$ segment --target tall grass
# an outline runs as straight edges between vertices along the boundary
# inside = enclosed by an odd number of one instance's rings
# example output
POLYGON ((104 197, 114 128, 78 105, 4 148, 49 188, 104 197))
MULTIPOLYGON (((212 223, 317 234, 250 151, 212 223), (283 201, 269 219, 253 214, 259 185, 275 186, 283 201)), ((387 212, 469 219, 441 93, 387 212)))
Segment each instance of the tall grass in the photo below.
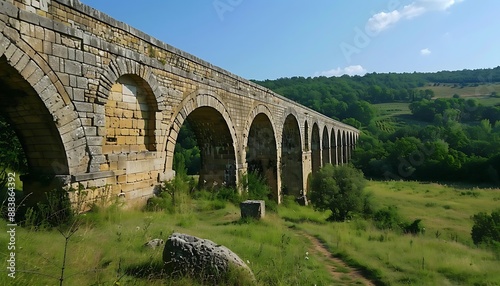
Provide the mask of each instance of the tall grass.
POLYGON ((371 182, 367 188, 374 193, 373 198, 378 207, 396 205, 400 214, 407 220, 421 219, 426 229, 425 234, 416 235, 404 234, 396 231, 380 230, 371 222, 359 219, 344 223, 334 223, 327 226, 306 222, 298 226, 304 230, 321 238, 329 247, 332 252, 351 263, 367 270, 369 276, 385 284, 396 285, 500 285, 500 261, 492 250, 478 248, 473 245, 470 235, 472 224, 471 215, 480 211, 492 210, 497 204, 500 197, 500 190, 461 190, 435 184, 425 184, 413 182, 371 182), (475 192, 479 195, 467 195, 475 192))
MULTIPOLYGON (((181 232, 212 240, 229 248, 246 261, 255 274, 258 285, 331 285, 331 278, 318 259, 312 256, 307 260, 305 254, 309 248, 309 241, 299 236, 274 214, 269 214, 265 219, 258 221, 240 221, 239 207, 227 202, 223 208, 208 208, 200 207, 210 201, 179 196, 176 212, 172 213, 167 210, 155 211, 144 211, 139 209, 125 210, 115 205, 104 208, 95 208, 90 212, 79 216, 79 228, 68 242, 64 285, 129 285, 200 285, 201 282, 185 277, 173 279, 166 276, 162 267, 162 247, 153 249, 144 246, 144 243, 154 238, 166 239, 174 231, 181 232)), ((65 238, 55 229, 35 230, 28 228, 18 228, 16 234, 17 244, 19 248, 16 252, 18 264, 15 266, 18 272, 14 282, 6 275, 0 275, 0 285, 9 285, 13 282, 23 285, 51 285, 58 284, 64 255, 65 238)), ((6 245, 7 241, 5 236, 0 236, 0 245, 6 245)), ((0 250, 0 257, 4 260, 7 254, 6 250, 0 250)), ((0 231, 6 231, 5 224, 1 224, 0 231)), ((233 285, 241 285, 239 280, 233 285)))
MULTIPOLYGON (((201 285, 202 283, 187 277, 172 279, 164 273, 162 265, 162 247, 152 249, 143 244, 153 238, 166 239, 173 232, 181 232, 208 239, 228 247, 241 257, 254 272, 258 285, 340 285, 351 282, 333 277, 325 265, 325 259, 311 251, 311 242, 299 232, 304 231, 321 239, 335 255, 358 267, 377 284, 398 285, 500 285, 500 263, 497 256, 490 250, 475 247, 470 237, 471 215, 480 211, 490 212, 500 201, 500 190, 466 189, 410 182, 369 182, 368 187, 378 208, 396 204, 399 213, 406 221, 420 218, 427 231, 422 235, 407 235, 387 230, 380 230, 370 221, 358 219, 343 223, 327 223, 328 212, 315 212, 311 207, 300 207, 290 199, 285 199, 284 204, 278 207, 278 213, 267 213, 265 218, 259 221, 241 220, 239 208, 230 201, 216 207, 211 192, 200 193, 193 197, 186 193, 178 197, 178 207, 173 211, 163 210, 122 209, 119 204, 94 209, 90 212, 78 216, 78 229, 68 242, 64 279, 64 285, 201 285)), ((18 227, 16 233, 16 280, 0 274, 0 285, 58 285, 64 254, 65 237, 55 229, 36 230, 18 227)), ((8 254, 6 248, 0 250, 0 259, 5 261, 8 254)), ((7 245, 7 236, 0 236, 0 245, 7 245)), ((0 231, 6 232, 6 223, 1 223, 0 231)), ((239 285, 234 279, 229 285, 239 285)))

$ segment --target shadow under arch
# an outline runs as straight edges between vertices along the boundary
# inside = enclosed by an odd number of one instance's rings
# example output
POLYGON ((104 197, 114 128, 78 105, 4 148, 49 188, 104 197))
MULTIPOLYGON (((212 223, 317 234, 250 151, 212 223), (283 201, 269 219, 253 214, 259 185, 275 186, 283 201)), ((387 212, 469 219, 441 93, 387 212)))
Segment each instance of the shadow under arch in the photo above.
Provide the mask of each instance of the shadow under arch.
POLYGON ((311 154, 312 168, 312 172, 315 173, 321 168, 321 151, 320 138, 320 134, 319 127, 317 123, 314 123, 312 128, 311 141, 311 154))
POLYGON ((236 154, 237 139, 235 129, 229 113, 220 99, 213 92, 202 90, 198 90, 185 98, 178 109, 173 118, 167 139, 166 146, 166 153, 165 173, 172 172, 175 146, 180 129, 186 120, 190 123, 190 127, 194 132, 200 149, 201 161, 200 179, 199 180, 200 186, 237 186, 238 180, 237 172, 239 163, 236 154))
POLYGON ((324 166, 327 164, 331 163, 330 152, 330 142, 328 130, 327 126, 324 126, 322 134, 322 166, 324 166))
POLYGON ((332 126, 331 130, 331 134, 330 138, 331 140, 330 144, 331 158, 331 164, 334 165, 338 165, 338 160, 337 155, 338 157, 337 146, 336 133, 334 128, 332 126))
POLYGON ((265 179, 271 189, 273 198, 277 202, 279 199, 278 184, 277 155, 276 130, 273 124, 272 113, 264 106, 258 105, 251 113, 244 132, 244 136, 246 136, 245 144, 246 148, 246 160, 248 167, 248 172, 255 172, 265 179))
POLYGON ((293 114, 289 114, 286 118, 283 125, 281 140, 281 171, 282 195, 292 195, 296 197, 302 195, 303 191, 303 176, 302 147, 300 129, 297 117, 293 114))
MULTIPOLYGON (((61 91, 38 63, 43 64, 43 60, 39 58, 37 54, 31 54, 32 59, 20 48, 16 46, 15 50, 25 58, 26 63, 21 65, 17 62, 11 62, 11 56, 0 52, 0 112, 12 128, 19 140, 24 152, 27 162, 27 173, 20 176, 23 183, 23 191, 25 195, 31 194, 26 203, 30 205, 44 199, 44 193, 60 186, 67 185, 71 182, 71 175, 86 167, 86 162, 81 162, 85 155, 86 140, 80 122, 72 104, 66 100, 67 94, 60 94, 61 91), (28 68, 33 73, 27 73, 28 68)), ((0 41, 6 41, 4 37, 0 37, 0 41)))

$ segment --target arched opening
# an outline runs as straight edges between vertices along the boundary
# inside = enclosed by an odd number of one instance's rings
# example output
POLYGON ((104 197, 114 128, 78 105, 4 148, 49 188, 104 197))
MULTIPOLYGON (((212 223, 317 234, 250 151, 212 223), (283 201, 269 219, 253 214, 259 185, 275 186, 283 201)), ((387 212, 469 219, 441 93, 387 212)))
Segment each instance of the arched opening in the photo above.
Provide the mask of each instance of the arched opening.
POLYGON ((337 157, 338 165, 342 165, 344 161, 343 155, 343 151, 342 136, 340 130, 340 128, 337 132, 337 157))
POLYGON ((328 132, 326 125, 323 130, 322 141, 322 166, 326 166, 325 165, 330 163, 330 142, 328 132))
POLYGON ((348 152, 347 139, 346 133, 347 132, 343 131, 342 138, 342 147, 343 159, 343 163, 346 164, 348 163, 348 156, 349 156, 348 152))
POLYGON ((17 136, 24 152, 27 164, 25 172, 21 178, 23 182, 23 189, 25 193, 34 193, 29 200, 36 201, 43 198, 42 193, 55 187, 59 183, 56 177, 60 175, 65 177, 69 175, 69 169, 67 155, 60 135, 56 125, 57 119, 49 111, 37 93, 18 71, 10 65, 6 57, 2 56, 0 60, 0 113, 17 136))
POLYGON ((201 166, 201 154, 199 145, 196 137, 195 132, 188 121, 185 121, 181 128, 180 128, 176 143, 174 152, 173 169, 177 172, 186 172, 186 174, 191 176, 200 174, 201 166))
POLYGON ((296 118, 290 114, 286 119, 283 128, 281 148, 282 149, 281 160, 282 193, 284 195, 288 195, 299 196, 303 190, 303 176, 301 139, 299 126, 296 118))
POLYGON ((348 143, 349 161, 352 159, 353 147, 353 139, 352 134, 353 136, 352 132, 349 132, 348 141, 348 143))
POLYGON ((103 154, 112 154, 151 151, 156 151, 156 142, 155 135, 156 123, 155 116, 158 109, 154 95, 148 84, 142 79, 135 75, 124 75, 119 78, 112 88, 105 106, 106 124, 106 134, 103 149, 103 154))
POLYGON ((309 151, 309 128, 308 123, 309 122, 305 121, 304 130, 304 151, 309 151))
POLYGON ((320 141, 319 128, 316 122, 313 126, 312 130, 311 147, 312 172, 314 173, 318 171, 320 171, 319 170, 321 166, 321 156, 320 151, 321 153, 320 141))
POLYGON ((248 141, 246 155, 246 159, 248 166, 248 171, 257 173, 263 178, 264 178, 271 189, 273 195, 273 199, 278 200, 277 163, 277 158, 275 134, 270 120, 267 115, 260 113, 253 119, 248 136, 248 141))
POLYGON ((200 154, 199 186, 210 188, 224 186, 236 187, 236 161, 234 143, 227 123, 222 115, 215 108, 204 106, 195 109, 188 115, 183 125, 187 123, 194 134, 200 154))
POLYGON ((337 143, 335 133, 335 131, 332 127, 331 134, 331 163, 334 165, 338 165, 337 154, 337 143))

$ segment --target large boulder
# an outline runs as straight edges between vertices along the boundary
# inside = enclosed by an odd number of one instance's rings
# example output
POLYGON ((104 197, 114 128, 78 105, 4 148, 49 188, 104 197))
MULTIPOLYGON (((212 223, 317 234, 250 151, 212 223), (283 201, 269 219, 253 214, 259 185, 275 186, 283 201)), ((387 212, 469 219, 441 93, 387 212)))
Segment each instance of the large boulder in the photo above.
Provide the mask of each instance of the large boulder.
POLYGON ((193 277, 200 278, 206 281, 220 281, 227 278, 229 271, 236 270, 250 278, 254 279, 253 273, 243 260, 238 257, 234 252, 224 246, 219 245, 209 240, 185 234, 177 233, 172 233, 166 242, 163 254, 163 259, 166 272, 170 275, 175 276, 183 276, 187 275, 193 277))

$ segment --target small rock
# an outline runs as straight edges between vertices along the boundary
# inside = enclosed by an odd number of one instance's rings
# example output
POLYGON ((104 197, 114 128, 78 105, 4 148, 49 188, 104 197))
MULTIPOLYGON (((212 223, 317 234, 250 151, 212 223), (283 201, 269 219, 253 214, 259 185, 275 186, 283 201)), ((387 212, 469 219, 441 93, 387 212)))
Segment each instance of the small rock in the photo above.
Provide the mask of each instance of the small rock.
POLYGON ((241 217, 244 218, 248 217, 258 219, 265 217, 265 202, 262 200, 247 200, 245 201, 240 203, 241 217))

